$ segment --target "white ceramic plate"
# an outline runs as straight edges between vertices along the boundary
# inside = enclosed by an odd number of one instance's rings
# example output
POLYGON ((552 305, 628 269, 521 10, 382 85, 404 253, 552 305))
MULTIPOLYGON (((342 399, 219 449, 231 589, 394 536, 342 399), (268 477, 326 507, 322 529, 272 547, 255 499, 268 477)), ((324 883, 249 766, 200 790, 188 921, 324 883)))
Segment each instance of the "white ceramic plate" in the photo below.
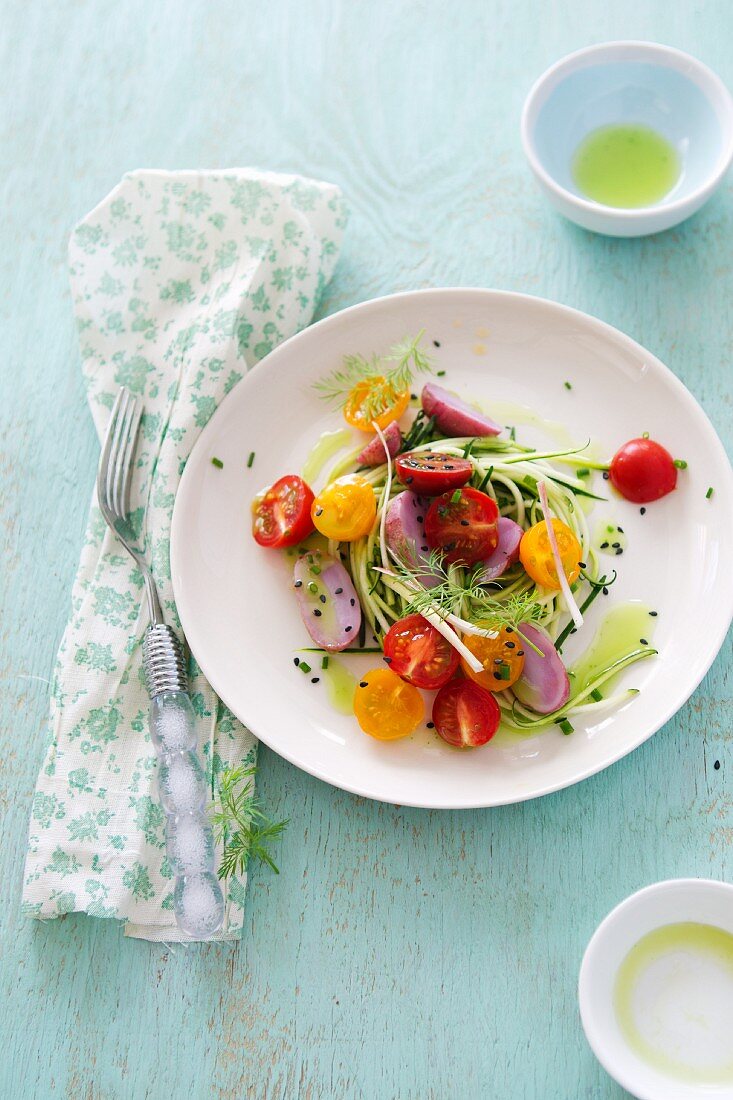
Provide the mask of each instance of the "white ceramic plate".
MULTIPOLYGON (((630 338, 591 317, 542 299, 487 290, 443 289, 402 294, 364 303, 330 317, 283 344, 236 386, 205 428, 188 461, 174 508, 171 557, 175 598, 191 650, 222 701, 266 744, 300 768, 338 787, 392 803, 439 808, 494 806, 529 799, 576 783, 629 753, 668 721, 700 682, 722 644, 733 613, 733 575, 729 561, 733 537, 733 471, 711 424, 690 394, 668 369, 630 338), (496 399, 527 407, 564 426, 577 444, 590 437, 608 457, 624 441, 647 431, 690 462, 677 491, 640 514, 639 508, 619 500, 597 505, 593 516, 618 518, 628 537, 628 550, 618 559, 620 578, 607 597, 597 599, 582 633, 571 640, 580 651, 602 615, 612 603, 636 598, 659 612, 654 640, 661 654, 627 670, 622 683, 642 689, 633 702, 584 722, 577 718, 571 737, 552 729, 531 737, 499 736, 485 748, 467 752, 452 750, 426 729, 398 743, 380 743, 362 734, 354 718, 338 714, 329 706, 323 681, 315 686, 292 663, 298 647, 309 644, 281 555, 258 548, 250 534, 250 501, 256 490, 288 472, 298 472, 320 432, 343 426, 339 412, 330 412, 314 392, 311 384, 339 364, 345 352, 376 353, 424 327, 439 369, 446 369, 444 383, 518 427, 519 438, 533 445, 549 439, 534 423, 522 425, 516 409, 501 409, 496 399), (245 466, 250 451, 257 453, 251 470, 245 466), (212 455, 224 461, 223 470, 211 465, 212 455)), ((349 657, 357 674, 378 662, 377 656, 349 657)))

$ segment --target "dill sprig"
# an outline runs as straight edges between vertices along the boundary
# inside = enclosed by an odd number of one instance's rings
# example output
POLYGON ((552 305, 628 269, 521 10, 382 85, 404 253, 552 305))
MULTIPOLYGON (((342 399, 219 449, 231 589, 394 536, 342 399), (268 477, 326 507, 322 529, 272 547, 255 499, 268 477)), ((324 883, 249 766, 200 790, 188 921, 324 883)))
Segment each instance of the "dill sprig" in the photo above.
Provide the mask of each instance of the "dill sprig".
POLYGON ((279 839, 289 821, 272 822, 261 810, 259 801, 255 796, 251 780, 257 771, 256 767, 239 766, 235 768, 224 768, 219 777, 219 795, 212 813, 212 821, 216 841, 224 846, 218 876, 223 879, 245 872, 252 857, 266 864, 276 873, 280 873, 267 847, 268 843, 279 839))
POLYGON ((361 413, 366 421, 377 419, 394 404, 399 396, 410 387, 415 374, 432 372, 432 360, 419 346, 424 334, 422 329, 414 338, 404 340, 393 346, 388 354, 381 357, 373 354, 371 358, 358 354, 344 356, 343 365, 313 386, 324 400, 343 405, 354 388, 361 382, 373 380, 365 393, 361 407, 361 413))
POLYGON ((498 599, 487 593, 485 586, 479 583, 480 569, 471 571, 461 579, 460 574, 446 570, 442 552, 435 550, 415 567, 403 558, 396 562, 395 569, 400 580, 407 582, 410 592, 405 613, 423 614, 430 612, 446 617, 451 614, 460 614, 460 608, 466 599, 470 604, 470 621, 478 628, 496 632, 504 627, 510 627, 521 635, 520 624, 539 620, 542 616, 542 607, 537 601, 532 590, 519 593, 511 593, 504 599, 498 599), (425 574, 434 574, 440 578, 439 583, 430 589, 417 585, 425 574))

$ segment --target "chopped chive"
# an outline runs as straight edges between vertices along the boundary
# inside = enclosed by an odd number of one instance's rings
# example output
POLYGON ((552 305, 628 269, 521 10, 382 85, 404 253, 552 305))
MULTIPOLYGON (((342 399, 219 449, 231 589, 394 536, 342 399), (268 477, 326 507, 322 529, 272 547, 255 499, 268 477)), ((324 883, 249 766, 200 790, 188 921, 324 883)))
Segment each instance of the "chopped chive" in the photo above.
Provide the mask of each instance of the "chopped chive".
POLYGON ((511 426, 510 431, 509 437, 511 441, 516 441, 516 430, 515 426, 511 426))
POLYGON ((446 373, 446 371, 444 370, 440 370, 436 372, 436 376, 439 377, 444 377, 446 373))
POLYGON ((310 573, 314 575, 319 575, 321 572, 321 567, 313 563, 309 568, 310 573))
POLYGON ((459 503, 461 499, 461 489, 455 489, 451 497, 450 503, 454 505, 459 503))
POLYGON ((247 467, 250 468, 252 467, 255 457, 255 452, 253 451, 254 452, 250 452, 247 462, 247 467))
POLYGON ((570 722, 566 719, 562 719, 556 723, 564 735, 568 735, 574 732, 574 728, 570 722))
POLYGON ((687 468, 689 464, 685 460, 675 459, 674 462, 674 466, 678 469, 683 470, 687 468))
POLYGON ((590 468, 581 468, 576 470, 576 477, 581 478, 587 478, 590 474, 590 468))
POLYGON ((472 450, 476 442, 476 439, 471 439, 465 446, 463 452, 463 458, 466 459, 470 456, 472 450))
POLYGON ((566 381, 564 383, 564 387, 568 390, 572 390, 572 386, 570 382, 566 381))
POLYGON ((603 695, 599 689, 596 688, 591 691, 591 697, 596 701, 600 701, 603 699, 603 695))
POLYGON ((498 680, 505 681, 510 679, 511 673, 508 664, 500 664, 494 672, 494 678, 498 680))
POLYGON ((212 457, 211 461, 212 465, 219 469, 223 468, 223 461, 216 457, 212 457))
POLYGON ((323 656, 321 666, 322 670, 328 669, 329 663, 329 657, 327 654, 323 656))
POLYGON ((483 492, 491 477, 492 476, 494 467, 492 465, 486 472, 479 486, 479 491, 483 492))
POLYGON ((308 591, 314 595, 318 593, 318 587, 313 581, 309 581, 307 587, 308 591))
POLYGON ((710 499, 713 495, 714 491, 713 487, 709 487, 706 493, 706 499, 710 499))
POLYGON ((309 674, 311 672, 311 668, 306 662, 301 660, 299 667, 301 671, 305 674, 309 674))
POLYGON ((645 439, 649 439, 650 437, 650 433, 647 431, 646 431, 642 433, 642 438, 645 439))

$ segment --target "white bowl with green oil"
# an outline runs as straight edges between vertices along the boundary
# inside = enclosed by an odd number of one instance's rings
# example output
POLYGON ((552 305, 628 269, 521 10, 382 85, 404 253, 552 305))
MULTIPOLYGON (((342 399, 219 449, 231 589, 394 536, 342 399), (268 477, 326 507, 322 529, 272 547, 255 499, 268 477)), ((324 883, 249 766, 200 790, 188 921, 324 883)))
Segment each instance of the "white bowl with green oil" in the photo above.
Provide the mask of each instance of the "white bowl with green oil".
POLYGON ((676 49, 649 42, 616 42, 593 46, 570 55, 547 70, 529 92, 522 116, 522 140, 530 165, 545 194, 562 214, 585 228, 613 236, 640 236, 667 229, 695 213, 719 186, 733 158, 733 101, 725 85, 707 66, 676 49))
POLYGON ((626 899, 602 922, 588 945, 580 971, 579 992, 581 1020, 591 1048, 608 1073, 640 1100, 733 1100, 733 885, 704 879, 679 879, 655 884, 626 899))

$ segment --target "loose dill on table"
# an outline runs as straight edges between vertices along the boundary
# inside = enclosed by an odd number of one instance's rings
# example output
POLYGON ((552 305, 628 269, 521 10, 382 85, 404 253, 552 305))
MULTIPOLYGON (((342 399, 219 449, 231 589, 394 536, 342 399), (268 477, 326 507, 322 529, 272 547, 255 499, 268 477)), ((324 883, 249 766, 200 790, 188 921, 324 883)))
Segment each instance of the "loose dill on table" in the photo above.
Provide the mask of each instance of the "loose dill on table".
POLYGON ((254 793, 252 780, 257 771, 257 767, 246 767, 242 765, 235 768, 224 768, 218 778, 219 791, 211 817, 216 842, 224 846, 218 874, 219 878, 226 879, 245 872, 251 858, 266 864, 276 873, 280 873, 267 846, 280 838, 288 823, 287 819, 276 822, 271 821, 261 809, 261 805, 254 793))

